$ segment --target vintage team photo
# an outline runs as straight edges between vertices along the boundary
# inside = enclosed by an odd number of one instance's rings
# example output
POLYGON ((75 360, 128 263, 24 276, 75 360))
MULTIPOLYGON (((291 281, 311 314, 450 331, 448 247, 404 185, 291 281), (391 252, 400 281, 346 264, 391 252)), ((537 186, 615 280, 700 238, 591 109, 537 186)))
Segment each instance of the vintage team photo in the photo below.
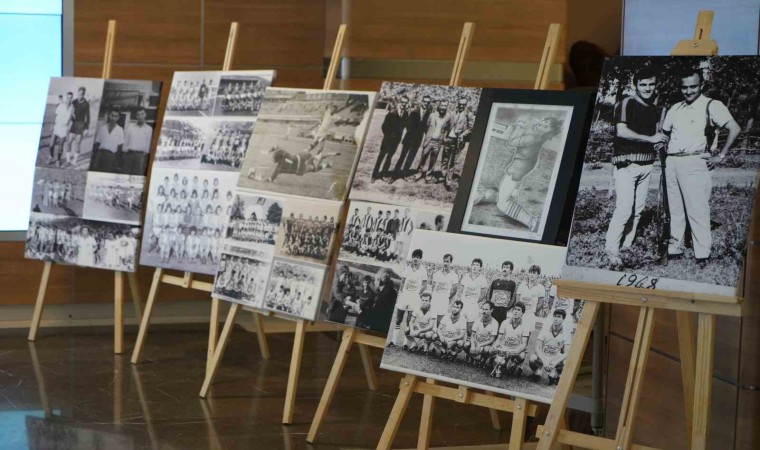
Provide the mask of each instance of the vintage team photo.
POLYGON ((253 116, 258 115, 265 89, 271 85, 273 76, 271 72, 262 71, 260 75, 250 74, 222 74, 220 78, 218 92, 215 100, 213 116, 253 116))
POLYGON ((239 183, 240 187, 265 191, 333 200, 342 200, 345 196, 358 153, 364 137, 375 96, 373 92, 331 91, 270 88, 265 93, 259 116, 243 166, 239 183))
POLYGON ((351 194, 352 199, 436 209, 449 212, 453 205, 469 143, 480 98, 481 88, 470 88, 390 82, 384 82, 381 87, 377 104, 371 120, 354 179, 351 194))
POLYGON ((281 258, 275 258, 271 270, 267 284, 263 307, 266 309, 308 320, 315 320, 321 301, 322 284, 327 268, 323 266, 303 263, 281 258))
POLYGON ((226 224, 232 208, 234 187, 237 179, 237 173, 215 171, 181 170, 154 168, 148 196, 148 207, 145 219, 145 234, 141 252, 141 263, 145 265, 214 275, 219 259, 220 247, 226 224))
POLYGON ((97 126, 104 80, 100 79, 64 77, 65 78, 51 78, 49 87, 36 163, 36 167, 53 167, 88 171, 97 126))
POLYGON ((283 199, 255 194, 250 194, 237 191, 231 206, 226 231, 224 237, 224 247, 233 246, 253 249, 273 254, 275 249, 278 233, 282 219, 284 206, 283 199))
POLYGON ((294 259, 327 265, 331 255, 333 242, 337 231, 341 205, 333 202, 327 202, 305 199, 288 198, 285 204, 276 243, 276 254, 294 259))
POLYGON ((166 167, 190 169, 219 170, 238 172, 244 159, 256 121, 238 121, 190 118, 168 120, 163 123, 153 164, 157 167, 166 167))
POLYGON ((66 170, 38 167, 35 171, 32 199, 31 212, 49 214, 59 216, 82 217, 85 199, 85 192, 87 181, 87 172, 70 169, 66 170))
POLYGON ((220 255, 213 288, 212 296, 225 300, 256 308, 262 308, 267 280, 269 275, 272 259, 272 255, 258 251, 236 247, 231 247, 220 255))
POLYGON ((326 321, 368 330, 383 334, 387 333, 391 322, 401 281, 399 274, 392 269, 374 265, 344 260, 338 260, 329 296, 324 304, 322 316, 326 321))
POLYGON ((608 59, 605 65, 582 173, 563 277, 584 281, 734 296, 745 257, 749 222, 756 193, 757 170, 760 165, 760 85, 757 80, 760 63, 758 57, 633 57, 608 59))
POLYGON ((420 229, 439 231, 446 231, 448 224, 448 215, 441 212, 412 208, 353 201, 349 205, 350 213, 343 233, 339 257, 343 259, 402 270, 413 230, 420 229))
POLYGON ((125 175, 95 172, 88 172, 84 204, 84 218, 108 222, 134 224, 139 226, 145 180, 145 176, 125 175))
POLYGON ((27 234, 25 256, 26 258, 42 260, 85 267, 90 267, 130 272, 135 272, 137 249, 140 229, 129 225, 86 220, 78 218, 59 217, 40 213, 32 213, 27 234))
POLYGON ((212 116, 213 107, 217 94, 221 72, 209 71, 207 72, 174 72, 171 88, 168 99, 165 113, 167 117, 176 116, 212 116))
POLYGON ((161 82, 134 80, 105 80, 98 115, 92 118, 98 121, 92 148, 89 170, 93 171, 142 176, 146 176, 155 122, 158 114, 161 86, 161 82))
POLYGON ((557 298, 551 282, 560 275, 565 254, 565 248, 538 244, 490 239, 446 233, 419 230, 414 232, 393 318, 381 364, 382 368, 389 369, 547 403, 551 401, 563 369, 582 308, 582 302, 557 298))
POLYGON ((568 106, 493 103, 461 229, 463 231, 499 236, 537 240, 541 240, 552 199, 574 107, 568 106))

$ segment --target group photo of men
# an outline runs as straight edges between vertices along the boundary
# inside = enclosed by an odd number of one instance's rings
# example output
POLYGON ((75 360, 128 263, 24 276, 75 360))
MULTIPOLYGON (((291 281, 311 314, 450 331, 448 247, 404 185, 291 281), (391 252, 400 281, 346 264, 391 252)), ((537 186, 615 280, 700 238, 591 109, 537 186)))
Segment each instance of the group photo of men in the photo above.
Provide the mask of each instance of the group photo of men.
POLYGON ((335 215, 306 215, 302 213, 292 212, 283 218, 281 228, 283 226, 281 243, 278 244, 278 254, 285 256, 296 257, 317 262, 326 263, 329 258, 331 250, 330 244, 337 230, 337 221, 335 215))
POLYGON ((35 212, 65 216, 82 217, 83 212, 87 172, 82 171, 53 169, 40 167, 36 169, 34 187, 33 185, 31 211, 35 212))
POLYGON ((453 202, 462 168, 480 98, 481 89, 385 82, 380 89, 380 97, 373 115, 355 179, 353 189, 358 189, 358 196, 352 192, 352 198, 389 203, 405 203, 423 207, 435 207, 439 209, 453 202))
POLYGON ((755 73, 760 68, 754 57, 695 57, 689 58, 637 57, 612 59, 606 64, 582 175, 568 255, 568 269, 580 273, 586 267, 618 273, 632 271, 649 277, 734 286, 742 266, 750 213, 755 198, 756 174, 760 159, 752 150, 760 135, 756 120, 760 118, 755 73))
POLYGON ((227 253, 222 253, 217 268, 212 296, 258 308, 262 305, 270 262, 254 258, 247 255, 227 253))
POLYGON ((208 111, 212 106, 217 94, 217 85, 214 74, 212 73, 206 75, 201 73, 179 73, 175 72, 175 80, 173 81, 166 108, 167 112, 190 112, 190 111, 202 113, 208 111))
POLYGON ((254 127, 254 122, 217 122, 202 144, 200 163, 206 164, 223 169, 227 168, 230 170, 238 171, 242 165, 254 127))
POLYGON ((235 114, 248 115, 256 113, 260 108, 265 89, 270 84, 266 79, 255 77, 239 77, 243 79, 223 76, 220 81, 218 93, 216 100, 216 114, 235 115, 235 114))
POLYGON ((181 166, 182 162, 188 161, 192 163, 199 159, 204 149, 204 135, 200 125, 188 120, 166 120, 163 124, 159 137, 155 156, 156 166, 171 166, 169 167, 181 166))
POLYGON ((283 260, 275 260, 269 278, 264 299, 264 307, 271 310, 307 319, 314 320, 321 297, 322 280, 326 269, 319 267, 311 267, 283 260))
POLYGON ((125 175, 98 173, 90 173, 85 195, 84 218, 139 225, 143 202, 143 196, 144 178, 125 175))

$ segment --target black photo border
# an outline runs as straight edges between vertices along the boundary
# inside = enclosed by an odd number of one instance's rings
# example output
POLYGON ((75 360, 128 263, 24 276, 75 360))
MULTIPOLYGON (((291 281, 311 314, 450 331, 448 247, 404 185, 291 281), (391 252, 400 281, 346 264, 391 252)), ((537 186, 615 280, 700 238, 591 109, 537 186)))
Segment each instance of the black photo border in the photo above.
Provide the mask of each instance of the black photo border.
POLYGON ((533 242, 551 245, 564 245, 567 241, 583 162, 590 123, 594 91, 545 91, 483 88, 468 151, 465 161, 447 231, 455 233, 518 241, 533 242), (572 106, 573 110, 564 149, 544 230, 540 240, 509 237, 461 230, 475 175, 480 158, 493 103, 510 103, 536 105, 572 106))

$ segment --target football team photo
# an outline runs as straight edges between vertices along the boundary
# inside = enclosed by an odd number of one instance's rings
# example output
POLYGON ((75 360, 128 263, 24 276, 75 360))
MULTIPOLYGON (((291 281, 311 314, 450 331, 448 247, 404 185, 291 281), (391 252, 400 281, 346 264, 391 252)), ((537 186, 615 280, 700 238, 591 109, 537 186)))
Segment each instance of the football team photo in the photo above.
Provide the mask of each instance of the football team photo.
POLYGON ((337 231, 339 216, 341 205, 333 202, 326 202, 304 199, 288 198, 285 204, 276 243, 276 255, 314 263, 328 265, 334 239, 337 231))
POLYGON ((87 188, 85 193, 84 210, 84 218, 103 221, 139 225, 142 206, 145 176, 125 175, 95 172, 87 172, 87 188))
POLYGON ((85 192, 87 181, 87 172, 70 169, 69 170, 38 167, 35 172, 32 194, 31 212, 50 214, 60 216, 82 217, 85 199, 85 192))
POLYGON ((269 274, 272 260, 271 255, 254 250, 232 247, 221 254, 215 278, 212 296, 225 300, 256 308, 261 308, 263 304, 267 279, 269 274))
POLYGON ((322 285, 326 270, 324 266, 303 263, 275 257, 267 284, 263 307, 268 310, 309 320, 315 320, 321 300, 322 285))

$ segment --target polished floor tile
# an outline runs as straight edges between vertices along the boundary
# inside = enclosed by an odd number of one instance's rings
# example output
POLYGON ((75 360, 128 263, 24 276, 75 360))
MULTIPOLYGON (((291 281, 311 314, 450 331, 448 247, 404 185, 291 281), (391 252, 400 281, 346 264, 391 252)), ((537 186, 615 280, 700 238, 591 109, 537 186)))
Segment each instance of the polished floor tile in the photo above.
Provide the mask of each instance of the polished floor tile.
MULTIPOLYGON (((129 361, 134 334, 126 333, 127 351, 123 356, 112 355, 112 331, 105 329, 43 331, 32 344, 22 334, 0 335, 0 450, 117 450, 350 449, 375 448, 396 396, 401 375, 377 369, 379 390, 368 391, 358 352, 351 356, 331 408, 314 446, 304 441, 337 350, 336 333, 307 333, 294 425, 282 426, 281 421, 292 343, 292 334, 270 334, 271 360, 261 359, 255 337, 241 329, 235 329, 208 400, 198 398, 205 367, 207 330, 156 326, 149 335, 142 365, 133 366, 129 361)), ((493 430, 486 409, 443 401, 436 403, 431 445, 436 447, 505 443, 509 436, 508 414, 500 414, 504 430, 493 430)), ((393 448, 415 448, 422 400, 418 395, 411 401, 393 448)), ((380 351, 373 349, 374 362, 379 365, 380 351)), ((580 416, 581 430, 586 419, 580 416)))

